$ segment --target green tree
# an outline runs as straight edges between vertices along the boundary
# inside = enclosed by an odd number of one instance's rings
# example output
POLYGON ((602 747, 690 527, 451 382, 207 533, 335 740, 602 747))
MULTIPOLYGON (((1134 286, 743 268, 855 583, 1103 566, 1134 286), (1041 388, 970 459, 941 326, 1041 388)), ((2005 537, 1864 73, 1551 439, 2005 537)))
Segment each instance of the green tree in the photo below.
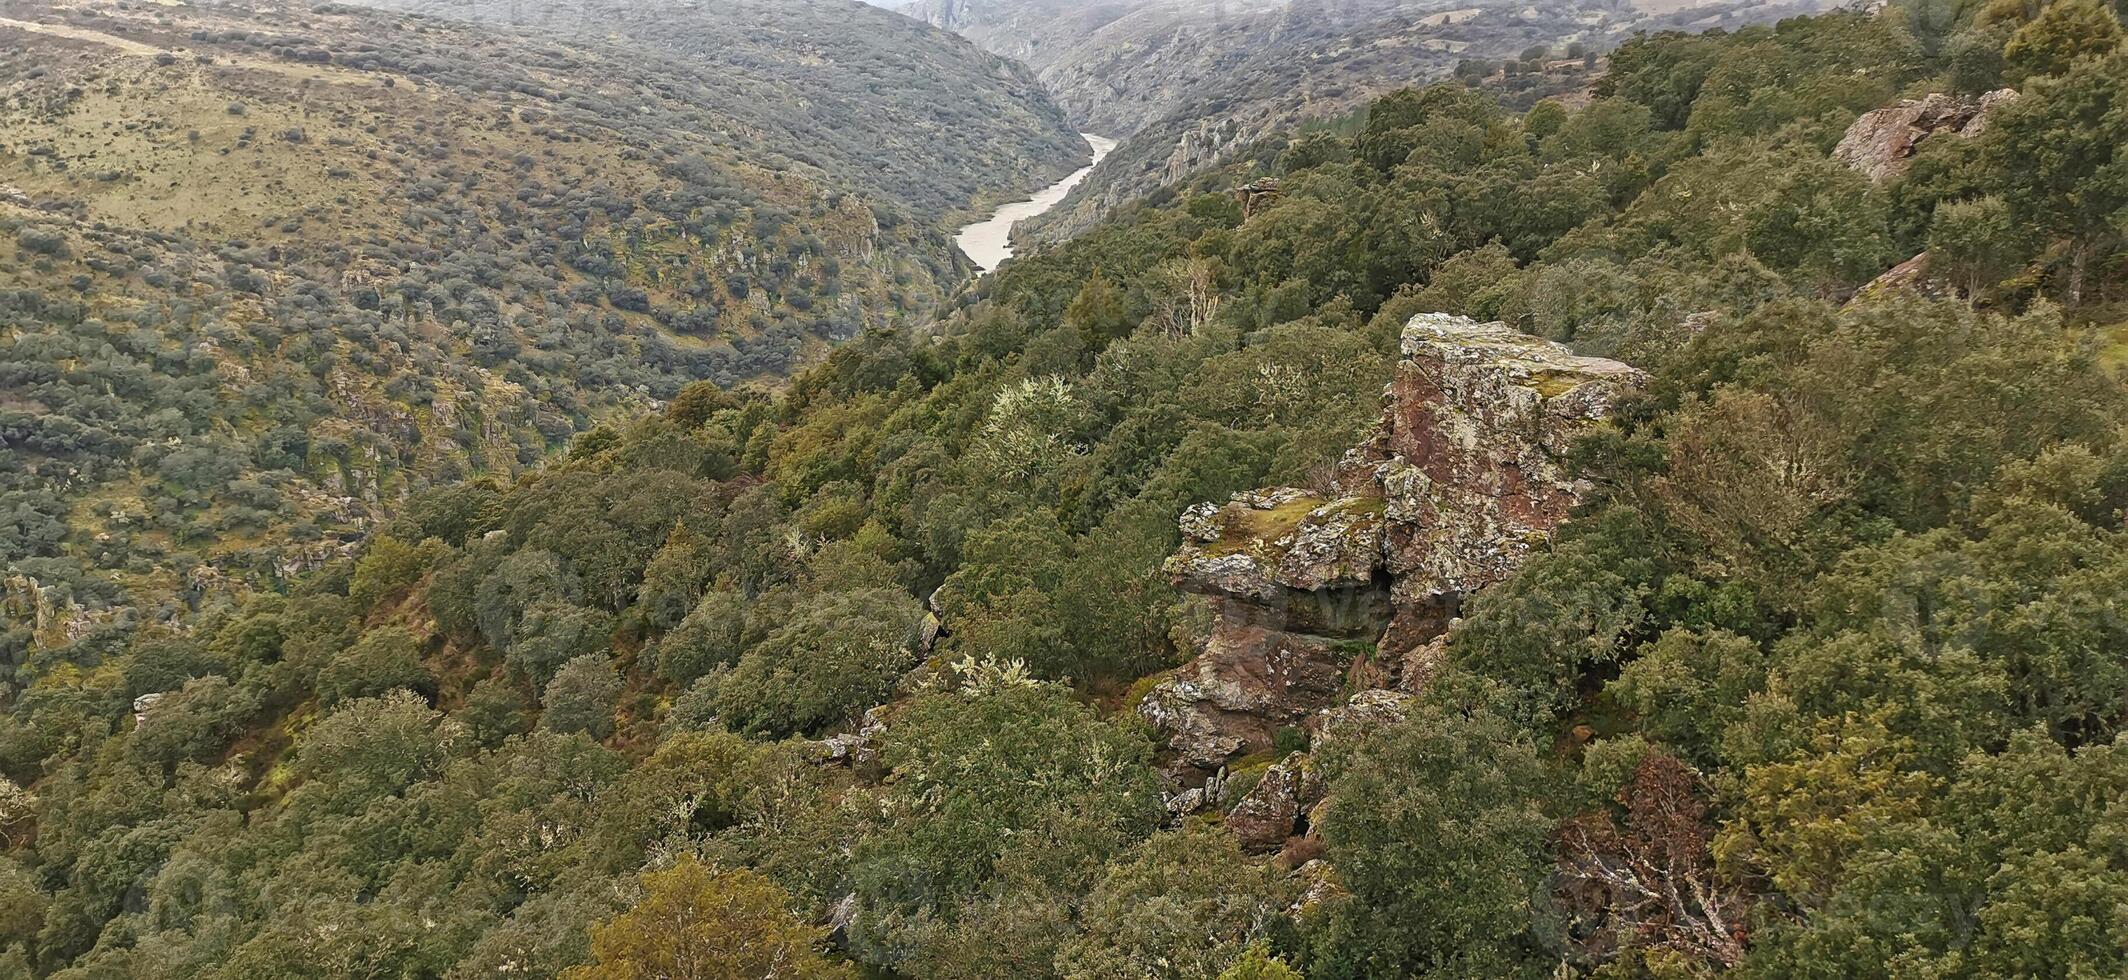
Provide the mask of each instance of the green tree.
POLYGON ((2120 241, 2123 211, 2128 209, 2128 163, 2121 150, 2128 143, 2128 51, 2116 51, 2108 56, 2079 59, 2060 76, 2035 82, 2022 97, 2001 109, 1986 133, 1986 156, 2019 225, 2066 237, 2070 245, 2067 296, 2071 304, 2083 301, 2088 268, 2120 241))
POLYGON ((32 941, 41 928, 51 897, 40 888, 37 876, 28 868, 10 857, 0 857, 0 948, 32 941))
POLYGON ((1990 196, 1968 201, 1955 201, 1939 205, 1930 224, 1928 244, 1931 265, 1941 261, 1943 269, 1955 278, 1969 297, 1977 298, 2011 272, 2027 254, 2009 205, 1999 197, 1990 196))
POLYGON ((489 677, 477 681, 468 696, 457 718, 469 729, 471 736, 484 746, 493 747, 509 736, 524 733, 529 727, 530 704, 517 685, 507 678, 489 677))
POLYGON ((1513 976, 1544 971, 1532 929, 1542 914, 1535 901, 1547 871, 1546 844, 1554 823, 1544 810, 1551 777, 1527 735, 1487 709, 1421 701, 1407 719, 1328 758, 1330 804, 1321 832, 1331 859, 1352 896, 1316 926, 1316 950, 1307 967, 1311 976, 1450 975, 1513 976))
POLYGON ((661 547, 645 568, 634 606, 652 628, 670 629, 681 621, 694 606, 711 571, 708 545, 683 522, 675 524, 661 547))
POLYGON ((688 684, 718 667, 735 664, 747 646, 747 599, 737 592, 714 590, 703 595, 673 630, 657 641, 653 665, 658 676, 678 684, 688 684))
POLYGON ((566 980, 806 980, 853 977, 855 971, 820 954, 826 930, 809 927, 792 914, 790 897, 766 878, 747 870, 715 872, 689 857, 670 868, 643 875, 643 897, 625 913, 591 930, 591 948, 595 962, 564 972, 566 980))
POLYGON ((509 555, 480 581, 475 596, 475 608, 480 634, 497 650, 508 651, 517 638, 518 628, 528 609, 540 602, 569 602, 578 595, 574 577, 566 572, 558 555, 546 550, 526 549, 509 555))
POLYGON ((542 694, 541 728, 562 733, 581 732, 601 740, 612 734, 615 704, 624 686, 623 680, 605 655, 593 653, 575 658, 566 663, 546 686, 542 694))
POLYGON ((1303 975, 1289 966, 1281 959, 1270 952, 1266 943, 1251 944, 1234 962, 1218 975, 1217 980, 1303 980, 1303 975))
POLYGON ((1657 642, 1642 647, 1605 690, 1621 704, 1642 718, 1642 729, 1700 763, 1712 763, 1721 757, 1721 743, 1730 726, 1740 723, 1748 700, 1765 686, 1766 656, 1755 641, 1719 630, 1703 634, 1681 628, 1665 633, 1657 642))
POLYGON ((2005 64, 2012 81, 2025 82, 2036 76, 2057 76, 2067 74, 2078 61, 2088 58, 2102 58, 2119 50, 2123 36, 2122 26, 2116 15, 2094 0, 2055 0, 2043 8, 2038 17, 2016 31, 2003 48, 2005 64))
POLYGON ((1724 54, 1722 46, 1716 39, 1669 33, 1635 36, 1610 54, 1610 70, 1598 85, 1597 94, 1604 97, 1614 96, 1648 107, 1658 128, 1682 130, 1707 78, 1724 54))
POLYGON ((1150 833, 1161 812, 1157 778, 1150 767, 1151 744, 1143 730, 1104 721, 1061 688, 980 666, 959 691, 926 695, 906 705, 889 724, 880 759, 893 775, 884 792, 891 821, 859 844, 852 871, 861 910, 851 940, 869 958, 919 973, 976 976, 999 970, 1049 970, 1059 944, 1071 931, 1070 912, 1094 886, 1105 858, 1150 833), (998 943, 1000 932, 1011 932, 1013 943, 998 943))
POLYGON ((1976 29, 1961 33, 1948 44, 1948 78, 1955 93, 1971 97, 2001 88, 2008 68, 2002 52, 2008 37, 2000 30, 1976 29))
POLYGON ((564 664, 578 657, 603 650, 612 642, 615 618, 605 611, 562 601, 540 601, 524 609, 515 629, 506 660, 537 685, 543 685, 564 664))
POLYGON ((296 791, 330 808, 353 807, 380 796, 395 794, 422 779, 432 776, 466 743, 465 729, 429 707, 419 696, 404 690, 349 702, 316 723, 297 741, 289 771, 305 783, 296 791))
POLYGON ((405 543, 389 536, 380 536, 371 540, 365 548, 362 558, 357 561, 349 587, 349 597, 362 609, 374 608, 384 600, 410 589, 451 550, 439 541, 430 539, 417 545, 405 543))
POLYGON ((1070 980, 1131 980, 1148 977, 1209 978, 1244 956, 1293 898, 1292 886, 1275 867, 1250 861, 1240 851, 1232 835, 1213 825, 1197 825, 1185 830, 1155 835, 1109 869, 1080 912, 1086 929, 1062 948, 1057 970, 1070 980))
POLYGON ((716 680, 715 704, 726 724, 736 731, 772 738, 814 733, 855 720, 864 710, 889 700, 897 680, 918 661, 913 645, 922 616, 922 606, 897 589, 868 589, 825 594, 807 599, 799 610, 741 657, 736 667, 716 680))
POLYGON ((1111 340, 1129 334, 1137 322, 1130 312, 1122 290, 1106 276, 1098 271, 1088 279, 1064 312, 1064 323, 1077 332, 1088 349, 1098 351, 1111 340))
POLYGON ((349 648, 338 653, 320 670, 316 686, 321 702, 329 706, 343 701, 380 696, 392 690, 402 688, 434 693, 434 678, 422 664, 421 643, 408 629, 398 626, 384 626, 367 632, 349 648))
POLYGON ((164 694, 137 725, 125 749, 132 758, 168 769, 186 760, 204 759, 224 748, 260 707, 257 693, 217 674, 190 680, 177 691, 164 694))

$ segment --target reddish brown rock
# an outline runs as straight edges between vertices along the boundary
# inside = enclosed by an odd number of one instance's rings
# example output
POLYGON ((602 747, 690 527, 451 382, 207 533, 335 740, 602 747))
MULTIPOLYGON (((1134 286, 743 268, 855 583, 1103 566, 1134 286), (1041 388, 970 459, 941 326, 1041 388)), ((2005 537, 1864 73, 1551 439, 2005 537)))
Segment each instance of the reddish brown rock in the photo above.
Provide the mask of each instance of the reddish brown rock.
POLYGON ((1988 113, 1996 106, 2018 96, 2014 90, 2002 89, 1969 100, 1938 92, 1917 100, 1906 100, 1865 114, 1852 124, 1834 150, 1835 157, 1877 182, 1905 175, 1921 143, 1936 135, 1972 137, 1984 130, 1988 113))
MULTIPOLYGON (((1286 487, 1243 494, 1224 504, 1199 504, 1180 519, 1185 543, 1167 566, 1178 588, 1210 598, 1216 617, 1195 658, 1151 689, 1137 708, 1167 738, 1178 783, 1196 784, 1238 757, 1270 750, 1280 728, 1317 726, 1324 711, 1345 704, 1346 681, 1416 690, 1439 669, 1444 654, 1438 642, 1465 596, 1510 575, 1567 515, 1582 493, 1565 464, 1569 444, 1607 417, 1617 397, 1643 382, 1643 374, 1619 362, 1587 357, 1499 324, 1431 313, 1414 318, 1404 329, 1402 353, 1376 436, 1346 456, 1331 494, 1286 487)), ((1271 783, 1238 804, 1247 833, 1258 846, 1309 806, 1271 783)))
POLYGON ((1227 813, 1224 824, 1244 849, 1254 851, 1271 851, 1280 849, 1289 838, 1306 829, 1302 824, 1303 817, 1324 798, 1322 780, 1307 753, 1295 753, 1268 768, 1250 791, 1239 799, 1227 813))
POLYGON ((1167 737, 1179 763, 1209 774, 1239 756, 1270 748, 1280 728, 1299 725, 1339 695, 1349 655, 1328 639, 1242 622, 1223 622, 1210 636, 1196 658, 1154 688, 1139 705, 1139 712, 1167 737))
POLYGON ((1374 442, 1355 453, 1370 466, 1385 503, 1385 560, 1399 605, 1439 605, 1435 598, 1461 596, 1501 580, 1518 568, 1531 547, 1543 541, 1579 500, 1580 488, 1566 470, 1566 454, 1571 443, 1608 415, 1617 396, 1644 383, 1644 374, 1620 362, 1576 355, 1563 346, 1520 333, 1498 323, 1479 324, 1465 318, 1431 314, 1413 318, 1403 333, 1403 355, 1390 389, 1384 422, 1374 442))

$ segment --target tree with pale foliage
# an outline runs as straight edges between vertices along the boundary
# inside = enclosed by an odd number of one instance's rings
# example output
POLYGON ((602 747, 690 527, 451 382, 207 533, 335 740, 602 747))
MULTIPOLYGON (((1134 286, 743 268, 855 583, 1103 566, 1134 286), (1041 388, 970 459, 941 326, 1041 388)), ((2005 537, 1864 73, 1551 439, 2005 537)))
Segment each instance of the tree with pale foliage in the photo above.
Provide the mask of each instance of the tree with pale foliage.
POLYGON ((748 870, 717 872, 688 857, 671 868, 643 875, 644 895, 633 907, 590 932, 594 963, 566 971, 564 980, 839 980, 856 976, 847 965, 830 960, 818 951, 827 931, 804 924, 790 910, 791 897, 768 878, 748 870))
POLYGON ((1289 966, 1280 958, 1271 953, 1266 944, 1259 943, 1249 946, 1237 960, 1219 975, 1219 980, 1302 980, 1303 975, 1289 966))
POLYGON ((37 802, 35 795, 4 776, 0 776, 0 840, 11 848, 16 842, 15 825, 25 823, 34 815, 37 802))

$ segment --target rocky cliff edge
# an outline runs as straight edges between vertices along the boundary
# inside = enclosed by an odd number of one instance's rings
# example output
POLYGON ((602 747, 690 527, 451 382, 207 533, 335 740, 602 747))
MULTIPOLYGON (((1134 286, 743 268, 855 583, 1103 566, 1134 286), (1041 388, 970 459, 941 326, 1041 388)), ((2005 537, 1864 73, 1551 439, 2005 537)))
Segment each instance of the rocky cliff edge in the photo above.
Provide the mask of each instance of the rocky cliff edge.
MULTIPOLYGON (((1180 811, 1217 804, 1229 769, 1265 764, 1276 747, 1317 735, 1325 719, 1349 711, 1355 690, 1381 715, 1392 690, 1416 691, 1436 666, 1441 639, 1465 597, 1512 574, 1567 516, 1585 491, 1565 462, 1570 444, 1608 418, 1618 398, 1645 383, 1644 373, 1620 362, 1586 356, 1504 325, 1430 313, 1409 321, 1381 421, 1371 439, 1347 453, 1328 489, 1271 488, 1191 507, 1180 519, 1185 543, 1166 566, 1178 588, 1206 598, 1214 616, 1192 660, 1151 686, 1137 708, 1168 740, 1180 811)), ((1244 821, 1252 845, 1281 841, 1306 800, 1244 798, 1236 814, 1276 813, 1277 819, 1244 821)), ((1290 759, 1255 785, 1265 792, 1304 787, 1290 759)))

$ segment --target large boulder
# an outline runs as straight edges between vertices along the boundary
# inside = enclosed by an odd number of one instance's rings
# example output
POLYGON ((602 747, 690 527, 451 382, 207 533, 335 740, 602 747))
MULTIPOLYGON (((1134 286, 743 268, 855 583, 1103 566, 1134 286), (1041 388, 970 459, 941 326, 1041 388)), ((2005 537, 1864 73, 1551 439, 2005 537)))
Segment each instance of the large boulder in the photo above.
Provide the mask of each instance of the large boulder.
POLYGON ((1222 621, 1209 635, 1196 657, 1154 687, 1139 703, 1138 711, 1169 740, 1177 765, 1204 775, 1215 772, 1231 760, 1271 748, 1281 728, 1302 726, 1320 708, 1333 702, 1342 691, 1352 651, 1329 639, 1246 622, 1222 621))
POLYGON ((1277 850, 1299 831, 1305 831, 1304 821, 1306 813, 1323 799, 1323 782, 1308 753, 1295 753, 1269 767, 1249 791, 1240 798, 1225 815, 1224 825, 1244 850, 1261 852, 1277 850))
MULTIPOLYGON (((1371 440, 1347 454, 1328 490, 1281 488, 1240 494, 1224 504, 1198 504, 1182 515, 1183 546, 1166 566, 1178 588, 1209 600, 1214 617, 1192 660, 1152 687, 1137 708, 1167 739, 1177 782, 1195 784, 1238 758, 1269 751, 1283 728, 1311 728, 1354 687, 1417 686, 1438 667, 1440 638, 1467 594, 1503 579, 1566 517, 1583 492, 1564 462, 1571 442, 1607 417, 1619 395, 1643 383, 1643 373, 1619 362, 1587 357, 1499 324, 1429 313, 1408 322, 1381 424, 1371 440)), ((1269 835, 1300 801, 1280 798, 1248 802, 1244 817, 1262 807, 1261 835, 1269 835)))
POLYGON ((1401 602, 1426 602, 1437 596, 1460 596, 1504 579, 1566 517, 1583 490, 1565 466, 1570 444, 1610 414, 1617 396, 1644 383, 1644 373, 1620 362, 1577 355, 1562 345, 1520 333, 1500 323, 1478 323, 1463 317, 1427 313, 1408 322, 1402 337, 1402 356, 1388 394, 1386 414, 1374 443, 1359 450, 1384 501, 1386 562, 1401 602))
POLYGON ((1994 107, 2018 96, 2013 89, 2000 89, 1969 100, 1939 92, 1864 113, 1847 131, 1834 150, 1835 157, 1877 182, 1905 175, 1920 144, 1935 135, 1976 136, 1985 128, 1987 116, 1994 107))

